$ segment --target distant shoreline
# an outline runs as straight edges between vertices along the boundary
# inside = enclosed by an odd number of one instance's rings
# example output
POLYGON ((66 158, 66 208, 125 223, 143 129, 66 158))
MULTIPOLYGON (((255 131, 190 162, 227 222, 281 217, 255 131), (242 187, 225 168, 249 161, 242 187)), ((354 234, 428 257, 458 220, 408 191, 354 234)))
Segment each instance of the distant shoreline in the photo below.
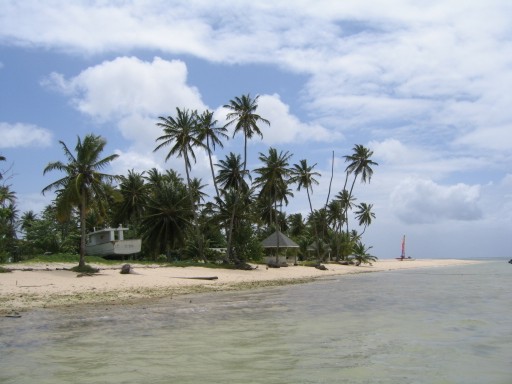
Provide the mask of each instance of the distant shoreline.
POLYGON ((264 265, 258 265, 256 269, 248 271, 225 269, 214 269, 199 267, 163 267, 156 265, 145 265, 131 264, 134 274, 120 274, 121 264, 115 266, 91 265, 101 270, 97 275, 77 277, 77 273, 63 269, 72 267, 77 264, 54 263, 36 264, 14 264, 2 265, 7 268, 16 269, 12 272, 0 274, 0 314, 4 316, 37 308, 69 307, 84 304, 100 304, 113 305, 133 303, 155 298, 171 297, 177 295, 220 291, 241 290, 265 287, 303 283, 327 276, 394 270, 439 267, 481 263, 485 260, 439 259, 402 260, 392 259, 383 259, 376 262, 371 266, 345 266, 337 264, 326 264, 328 270, 323 271, 312 267, 292 266, 281 268, 268 268, 264 265))

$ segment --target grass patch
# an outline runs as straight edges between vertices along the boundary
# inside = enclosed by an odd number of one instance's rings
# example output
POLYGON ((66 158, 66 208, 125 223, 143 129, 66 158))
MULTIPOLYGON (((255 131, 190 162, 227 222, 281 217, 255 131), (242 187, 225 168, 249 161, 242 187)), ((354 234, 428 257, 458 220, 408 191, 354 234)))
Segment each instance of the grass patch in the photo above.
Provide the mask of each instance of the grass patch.
POLYGON ((0 273, 8 273, 13 271, 7 268, 5 268, 0 266, 0 273))

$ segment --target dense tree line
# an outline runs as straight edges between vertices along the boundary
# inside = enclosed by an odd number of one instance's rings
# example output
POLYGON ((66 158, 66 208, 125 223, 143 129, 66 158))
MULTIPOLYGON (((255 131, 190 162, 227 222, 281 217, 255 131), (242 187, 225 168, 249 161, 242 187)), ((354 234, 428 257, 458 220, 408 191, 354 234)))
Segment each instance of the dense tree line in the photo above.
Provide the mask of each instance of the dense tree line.
POLYGON ((213 260, 221 259, 242 268, 247 261, 259 261, 262 256, 261 240, 276 230, 286 234, 300 245, 300 258, 323 261, 329 256, 339 261, 354 259, 359 263, 375 260, 360 238, 375 217, 372 204, 357 201, 354 193, 356 182, 369 183, 376 163, 371 160, 372 151, 361 145, 355 145, 352 154, 344 156, 346 163, 344 186, 331 200, 329 195, 323 207, 314 207, 312 203, 313 187, 319 184, 320 173, 304 158, 293 164, 293 154, 270 147, 267 153, 259 153, 260 167, 251 170, 247 168, 248 142, 258 136, 262 139, 261 124, 270 125, 270 121, 257 114, 258 96, 243 95, 235 98, 224 106, 228 111, 226 126, 219 126, 211 111, 200 111, 177 108, 174 115, 159 117, 157 124, 163 132, 156 140, 154 151, 165 152, 166 161, 172 157, 182 158, 186 178, 171 169, 163 173, 154 168, 140 173, 130 169, 125 176, 111 175, 102 172, 118 155, 101 156, 107 142, 100 136, 90 134, 78 139, 74 151, 60 141, 67 162, 57 161, 49 163, 43 170, 44 175, 57 170, 61 177, 44 188, 42 193, 55 192, 55 200, 40 213, 26 212, 20 217, 16 207, 16 195, 5 183, 0 187, 0 256, 4 261, 8 256, 16 258, 46 252, 75 252, 80 254, 80 266, 84 266, 86 233, 102 226, 122 224, 130 228, 130 237, 142 237, 143 248, 139 258, 170 261, 180 259, 213 260), (198 149, 208 153, 215 195, 206 196, 202 179, 195 178, 192 171, 198 149), (228 137, 228 126, 233 126, 233 136, 244 135, 244 154, 230 153, 213 165, 212 156, 228 137), (294 192, 306 192, 310 213, 304 218, 301 213, 287 214, 284 209, 294 196, 294 192), (228 249, 224 254, 215 253, 215 248, 228 249))

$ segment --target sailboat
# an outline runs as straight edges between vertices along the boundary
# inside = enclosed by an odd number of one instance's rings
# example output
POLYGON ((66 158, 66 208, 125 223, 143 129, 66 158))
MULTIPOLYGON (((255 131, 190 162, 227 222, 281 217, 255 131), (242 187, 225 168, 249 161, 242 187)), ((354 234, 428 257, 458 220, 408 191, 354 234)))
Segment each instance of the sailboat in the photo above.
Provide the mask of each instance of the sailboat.
POLYGON ((406 236, 404 235, 402 239, 401 250, 401 256, 396 259, 401 261, 408 260, 406 261, 415 260, 410 257, 411 256, 407 257, 405 251, 405 250, 405 242, 406 236))

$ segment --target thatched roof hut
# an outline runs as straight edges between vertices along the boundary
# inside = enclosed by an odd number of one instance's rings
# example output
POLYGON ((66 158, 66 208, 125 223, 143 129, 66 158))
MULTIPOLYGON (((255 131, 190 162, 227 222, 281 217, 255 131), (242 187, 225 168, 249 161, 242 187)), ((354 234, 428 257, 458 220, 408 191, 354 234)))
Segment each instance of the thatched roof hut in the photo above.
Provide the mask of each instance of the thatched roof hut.
POLYGON ((294 265, 297 261, 297 254, 299 249, 299 245, 285 235, 281 231, 276 231, 262 241, 262 246, 265 250, 266 257, 268 262, 273 261, 278 257, 278 263, 285 263, 292 262, 294 265), (279 251, 279 257, 277 255, 279 251))

